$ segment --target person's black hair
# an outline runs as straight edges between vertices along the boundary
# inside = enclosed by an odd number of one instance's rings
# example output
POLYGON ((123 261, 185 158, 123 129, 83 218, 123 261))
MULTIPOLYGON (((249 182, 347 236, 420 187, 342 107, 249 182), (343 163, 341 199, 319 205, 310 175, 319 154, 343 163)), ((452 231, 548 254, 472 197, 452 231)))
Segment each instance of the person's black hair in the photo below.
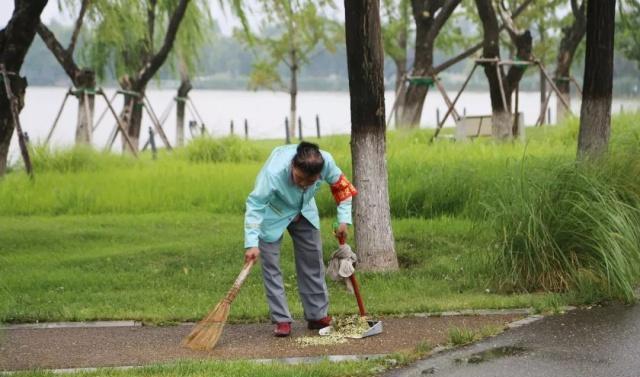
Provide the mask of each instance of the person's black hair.
POLYGON ((295 167, 299 169, 305 174, 309 176, 312 176, 320 174, 324 165, 324 160, 318 145, 303 141, 298 145, 297 150, 292 162, 295 167))

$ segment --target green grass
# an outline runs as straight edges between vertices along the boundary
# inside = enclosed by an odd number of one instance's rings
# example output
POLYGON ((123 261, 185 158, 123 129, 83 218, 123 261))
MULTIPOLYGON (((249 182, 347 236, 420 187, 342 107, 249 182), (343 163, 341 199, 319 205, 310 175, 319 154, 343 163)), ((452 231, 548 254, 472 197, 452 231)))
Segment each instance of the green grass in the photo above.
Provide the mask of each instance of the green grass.
MULTIPOLYGON (((273 377, 296 377, 300 376, 311 377, 371 376, 387 369, 383 360, 344 362, 334 363, 327 361, 311 364, 288 365, 279 363, 261 364, 245 361, 187 361, 174 364, 164 364, 126 370, 102 369, 92 371, 62 374, 81 377, 98 377, 102 376, 117 377, 163 377, 167 376, 212 377, 231 377, 250 376, 273 377)), ((17 377, 51 377, 60 375, 52 372, 42 371, 31 371, 12 374, 17 377)))
MULTIPOLYGON (((243 252, 242 216, 168 212, 155 214, 133 215, 0 217, 0 321, 11 322, 116 319, 132 319, 161 323, 199 319, 225 294, 242 266, 243 252)), ((367 309, 373 314, 431 312, 465 308, 488 308, 544 306, 544 294, 505 295, 485 292, 488 277, 482 265, 485 244, 490 241, 491 231, 467 221, 448 218, 431 220, 406 219, 394 221, 398 255, 403 268, 400 272, 383 274, 363 274, 360 278, 367 309)), ((231 321, 266 321, 268 317, 260 273, 256 269, 245 284, 231 311, 231 321)), ((287 235, 283 244, 282 264, 291 310, 300 319, 302 311, 297 294, 291 242, 287 235)), ((335 314, 356 312, 355 300, 339 284, 330 282, 331 312, 335 314)), ((323 224, 325 260, 336 246, 327 219, 323 224)))
MULTIPOLYGON (((637 201, 640 190, 638 113, 614 118, 610 157, 594 170, 575 166, 577 119, 562 126, 528 130, 529 142, 497 144, 479 139, 471 143, 429 142, 430 131, 390 132, 388 138, 388 159, 391 209, 401 271, 395 273, 363 275, 362 282, 367 306, 372 313, 387 314, 473 308, 533 307, 540 311, 555 310, 565 303, 582 303, 609 297, 628 299, 630 290, 637 282, 637 201)), ((241 266, 244 202, 261 164, 278 141, 245 141, 231 138, 219 140, 200 140, 172 153, 161 152, 156 162, 147 154, 139 160, 80 149, 57 152, 40 149, 34 158, 37 178, 32 183, 19 168, 0 180, 0 321, 20 322, 42 320, 138 319, 157 323, 199 319, 227 290, 241 266)), ((232 310, 232 321, 266 319, 266 306, 254 302, 264 302, 260 275, 254 272, 232 310)), ((331 151, 344 171, 351 172, 349 142, 345 135, 322 138, 321 148, 331 151)), ((328 227, 336 208, 326 187, 316 196, 323 219, 326 258, 334 246, 328 227)), ((301 311, 296 293, 290 241, 284 242, 283 263, 293 314, 300 317, 301 311)), ((336 314, 354 312, 353 298, 331 283, 331 311, 336 314)))

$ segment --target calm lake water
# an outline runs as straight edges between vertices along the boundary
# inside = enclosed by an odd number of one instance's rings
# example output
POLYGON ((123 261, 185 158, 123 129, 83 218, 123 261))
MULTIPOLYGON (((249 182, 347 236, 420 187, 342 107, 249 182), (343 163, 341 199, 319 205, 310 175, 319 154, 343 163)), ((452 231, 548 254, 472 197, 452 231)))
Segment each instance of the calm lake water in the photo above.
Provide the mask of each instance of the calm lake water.
MULTIPOLYGON (((234 122, 236 135, 244 136, 244 119, 248 122, 250 139, 284 138, 284 119, 288 114, 289 98, 286 93, 262 91, 193 90, 189 95, 209 132, 217 137, 230 134, 230 121, 234 122)), ((316 132, 315 117, 319 115, 322 134, 348 134, 350 130, 349 92, 300 92, 298 96, 298 113, 303 123, 303 135, 314 136, 316 132)), ((67 89, 59 87, 29 87, 21 117, 22 126, 32 141, 44 141, 59 109, 67 89)), ((73 145, 77 112, 77 100, 70 96, 50 142, 55 148, 73 145)), ((490 101, 488 93, 476 92, 465 92, 459 99, 456 108, 461 114, 465 108, 467 115, 490 114, 490 101)), ((429 93, 424 108, 421 127, 435 127, 437 108, 444 115, 446 106, 441 96, 433 90, 429 93)), ((540 107, 539 92, 520 92, 520 111, 524 112, 525 124, 531 124, 536 121, 540 107)), ((147 95, 156 113, 159 117, 173 101, 175 90, 163 89, 148 89, 147 95)), ((107 114, 94 133, 94 145, 103 148, 115 124, 113 117, 107 114)), ((612 112, 618 112, 623 105, 624 111, 640 108, 640 99, 614 99, 612 112)), ((164 128, 171 142, 175 142, 175 106, 166 121, 164 128)), ((387 92, 385 96, 387 115, 391 110, 394 100, 394 92, 387 92)), ((147 140, 147 130, 151 123, 145 113, 141 144, 147 140)), ((97 99, 95 121, 106 108, 103 99, 97 99)), ((11 150, 12 161, 18 155, 17 142, 14 135, 11 150)), ((122 99, 120 95, 113 103, 117 112, 122 108, 122 99)), ((552 122, 555 121, 555 97, 550 102, 552 122)), ((580 104, 575 98, 572 102, 573 112, 579 114, 580 104)), ((116 89, 104 89, 110 99, 116 89)), ((196 118, 187 113, 187 122, 196 118)), ((120 139, 113 148, 120 150, 120 139)), ((450 117, 446 125, 454 126, 450 117)), ((448 94, 453 98, 456 94, 452 92, 448 94)), ((186 138, 191 137, 186 129, 186 138)))

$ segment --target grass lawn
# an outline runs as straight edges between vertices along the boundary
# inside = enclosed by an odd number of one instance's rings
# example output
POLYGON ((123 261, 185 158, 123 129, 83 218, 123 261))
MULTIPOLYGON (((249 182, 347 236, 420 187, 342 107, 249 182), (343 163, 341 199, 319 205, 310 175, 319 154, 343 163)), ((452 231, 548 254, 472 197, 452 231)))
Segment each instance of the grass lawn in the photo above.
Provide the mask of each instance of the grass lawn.
MULTIPOLYGON (((107 376, 112 377, 163 377, 167 376, 212 377, 230 377, 249 376, 272 377, 332 377, 349 376, 353 377, 374 375, 384 370, 384 359, 375 361, 363 361, 334 363, 327 361, 311 364, 292 365, 278 364, 257 364, 252 362, 240 361, 213 362, 209 361, 195 361, 164 365, 160 365, 126 370, 115 370, 103 369, 95 371, 69 374, 70 376, 89 377, 107 376)), ((45 371, 32 371, 12 374, 17 377, 51 377, 60 375, 45 371)))
MULTIPOLYGON (((229 289, 243 262, 243 216, 200 213, 169 212, 136 215, 81 215, 12 217, 0 217, 0 267, 0 320, 5 322, 64 321, 111 319, 131 319, 160 323, 200 319, 229 289)), ((452 309, 526 307, 546 308, 557 303, 560 296, 545 294, 519 294, 505 295, 488 292, 486 269, 483 263, 492 234, 490 228, 464 220, 443 217, 429 220, 400 219, 393 222, 401 268, 397 273, 363 274, 360 278, 368 310, 375 314, 442 311, 452 309)), ((259 268, 255 269, 232 307, 232 321, 265 321, 268 317, 259 268)), ((297 293, 291 241, 287 235, 283 244, 282 266, 293 316, 300 317, 302 312, 297 293)), ((336 314, 357 312, 355 301, 339 284, 330 282, 331 312, 336 314)), ((323 220, 325 259, 337 245, 330 232, 330 220, 323 220)))

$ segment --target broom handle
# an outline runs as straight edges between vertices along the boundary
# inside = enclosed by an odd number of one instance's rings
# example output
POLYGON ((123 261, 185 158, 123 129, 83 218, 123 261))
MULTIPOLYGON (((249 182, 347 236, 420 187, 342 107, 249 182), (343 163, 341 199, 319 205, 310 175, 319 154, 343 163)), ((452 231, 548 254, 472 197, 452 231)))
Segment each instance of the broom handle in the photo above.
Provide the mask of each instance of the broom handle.
MULTIPOLYGON (((366 312, 360 291, 358 283, 355 276, 355 271, 349 278, 353 287, 354 293, 356 297, 360 315, 362 317, 366 317, 366 312)), ((346 241, 346 236, 337 236, 340 245, 344 245, 346 241)))
POLYGON ((248 276, 252 267, 256 260, 250 260, 246 262, 230 290, 228 292, 224 300, 230 303, 234 300, 238 293, 242 285, 248 276))

